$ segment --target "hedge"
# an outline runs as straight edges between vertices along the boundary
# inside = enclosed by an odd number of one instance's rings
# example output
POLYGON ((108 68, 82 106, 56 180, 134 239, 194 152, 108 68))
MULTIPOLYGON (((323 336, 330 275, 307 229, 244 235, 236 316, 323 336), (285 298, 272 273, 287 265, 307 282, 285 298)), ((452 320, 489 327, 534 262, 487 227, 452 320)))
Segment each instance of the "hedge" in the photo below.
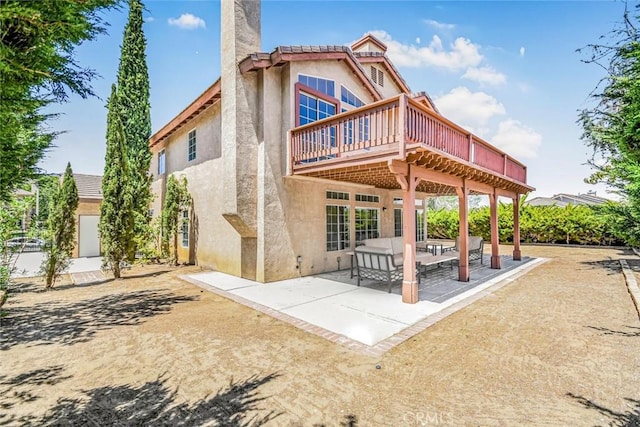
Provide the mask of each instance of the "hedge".
MULTIPOLYGON (((520 228, 521 242, 528 243, 552 243, 594 245, 619 245, 623 242, 616 237, 606 215, 597 207, 581 205, 569 205, 565 207, 551 206, 531 206, 526 204, 520 207, 520 228)), ((428 234, 430 238, 437 238, 454 239, 458 234, 458 226, 459 222, 457 209, 440 209, 428 211, 428 234)), ((486 241, 490 240, 490 214, 489 207, 482 207, 469 210, 469 231, 471 235, 482 236, 486 241)), ((499 240, 503 243, 513 243, 513 208, 511 204, 500 203, 498 207, 499 231, 499 240)))

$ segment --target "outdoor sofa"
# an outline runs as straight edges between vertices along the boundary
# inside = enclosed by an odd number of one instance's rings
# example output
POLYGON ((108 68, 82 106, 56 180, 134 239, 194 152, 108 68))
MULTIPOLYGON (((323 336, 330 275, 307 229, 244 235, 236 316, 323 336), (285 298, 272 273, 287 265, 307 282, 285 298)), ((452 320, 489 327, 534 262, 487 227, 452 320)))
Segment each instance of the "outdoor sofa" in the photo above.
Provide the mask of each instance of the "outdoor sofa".
MULTIPOLYGON (((363 241, 363 245, 356 247, 355 253, 357 272, 357 285, 360 286, 361 278, 367 278, 380 281, 386 281, 388 284, 388 291, 390 294, 394 280, 395 282, 403 279, 403 237, 394 237, 392 238, 383 238, 367 239, 363 241)), ((455 254, 445 254, 437 256, 427 253, 416 255, 416 275, 418 283, 427 266, 432 265, 437 265, 455 260, 455 254)))

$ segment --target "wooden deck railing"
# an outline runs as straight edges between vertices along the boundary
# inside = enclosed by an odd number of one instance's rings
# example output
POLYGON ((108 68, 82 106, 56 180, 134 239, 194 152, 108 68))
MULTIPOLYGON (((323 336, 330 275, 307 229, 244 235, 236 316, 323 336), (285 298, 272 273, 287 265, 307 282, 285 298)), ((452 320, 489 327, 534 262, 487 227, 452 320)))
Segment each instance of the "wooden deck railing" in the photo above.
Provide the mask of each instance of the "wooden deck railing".
POLYGON ((520 182, 526 185, 526 166, 490 144, 403 94, 309 124, 295 128, 290 131, 290 150, 292 171, 310 164, 338 158, 349 155, 394 152, 403 157, 409 144, 413 146, 418 144, 433 148, 457 158, 520 182))

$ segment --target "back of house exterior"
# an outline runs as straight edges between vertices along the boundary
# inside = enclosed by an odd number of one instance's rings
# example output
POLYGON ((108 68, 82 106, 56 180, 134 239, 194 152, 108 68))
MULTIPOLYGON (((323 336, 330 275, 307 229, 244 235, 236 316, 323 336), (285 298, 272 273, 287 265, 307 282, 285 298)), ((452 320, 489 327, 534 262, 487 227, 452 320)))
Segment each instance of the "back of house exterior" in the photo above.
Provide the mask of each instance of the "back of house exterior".
MULTIPOLYGON (((239 12, 237 2, 222 2, 222 75, 217 81, 170 122, 151 137, 153 188, 155 199, 152 207, 154 216, 160 215, 168 175, 186 176, 193 203, 189 212, 184 212, 184 222, 179 239, 179 260, 254 280, 266 282, 346 268, 349 262, 348 252, 365 238, 398 236, 402 234, 402 191, 373 185, 292 174, 291 130, 339 114, 380 103, 403 94, 434 114, 439 115, 426 93, 413 94, 385 53, 385 44, 368 34, 350 46, 281 46, 268 53, 260 52, 260 2, 246 2, 239 12)), ((345 146, 369 139, 378 131, 380 120, 364 113, 357 121, 346 122, 325 131, 324 137, 334 148, 338 140, 345 146)), ((416 195, 416 240, 423 240, 425 231, 423 205, 428 193, 418 188, 416 195)), ((326 156, 299 160, 302 165, 341 156, 330 151, 326 156)), ((392 127, 393 118, 389 117, 383 127, 392 127)))

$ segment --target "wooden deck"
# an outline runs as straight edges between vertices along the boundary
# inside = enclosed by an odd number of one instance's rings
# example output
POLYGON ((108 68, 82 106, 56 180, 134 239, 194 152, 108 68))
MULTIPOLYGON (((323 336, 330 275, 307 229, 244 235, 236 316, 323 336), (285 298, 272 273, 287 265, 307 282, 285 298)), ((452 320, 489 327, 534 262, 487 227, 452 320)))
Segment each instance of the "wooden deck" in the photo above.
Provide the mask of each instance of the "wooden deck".
MULTIPOLYGON (((403 94, 319 121, 295 128, 290 131, 290 174, 308 176, 373 185, 382 188, 400 188, 397 179, 389 169, 390 160, 401 161, 444 174, 467 179, 520 194, 528 193, 533 188, 527 185, 527 170, 525 165, 473 134, 403 94)), ((455 194, 455 190, 449 186, 423 180, 416 190, 436 194, 455 194)))

